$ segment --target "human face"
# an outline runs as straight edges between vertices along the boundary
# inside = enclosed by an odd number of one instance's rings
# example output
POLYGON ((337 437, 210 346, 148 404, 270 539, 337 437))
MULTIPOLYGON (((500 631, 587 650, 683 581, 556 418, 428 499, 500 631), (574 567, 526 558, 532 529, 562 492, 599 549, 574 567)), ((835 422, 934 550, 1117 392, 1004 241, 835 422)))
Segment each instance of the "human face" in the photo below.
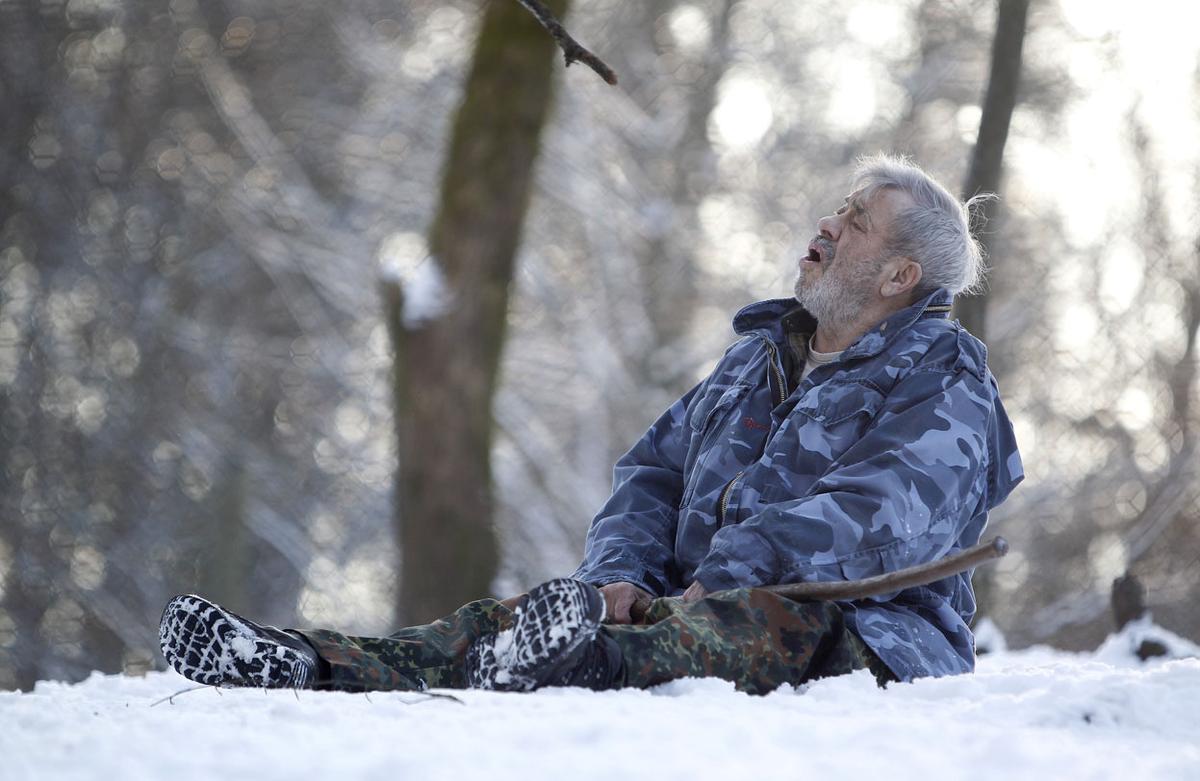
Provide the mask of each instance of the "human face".
POLYGON ((795 291, 796 299, 823 324, 834 326, 852 322, 881 295, 879 277, 882 266, 888 258, 887 243, 891 224, 896 214, 912 203, 907 193, 890 189, 879 189, 869 198, 864 198, 861 190, 851 193, 836 212, 818 220, 818 235, 809 243, 807 254, 800 259, 795 291))

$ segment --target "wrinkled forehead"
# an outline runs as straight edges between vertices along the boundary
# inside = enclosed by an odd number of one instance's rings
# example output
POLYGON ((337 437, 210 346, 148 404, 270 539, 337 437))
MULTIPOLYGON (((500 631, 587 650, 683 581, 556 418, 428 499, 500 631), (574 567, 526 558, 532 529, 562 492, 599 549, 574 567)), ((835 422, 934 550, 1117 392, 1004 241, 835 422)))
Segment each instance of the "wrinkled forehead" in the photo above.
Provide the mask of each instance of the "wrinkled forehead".
POLYGON ((900 212, 916 204, 911 196, 901 188, 885 184, 862 186, 852 191, 845 197, 844 202, 850 210, 866 215, 877 223, 887 223, 900 212))
POLYGON ((866 208, 866 202, 873 193, 867 193, 866 188, 859 188, 852 191, 844 197, 843 202, 852 209, 857 209, 861 210, 866 208))

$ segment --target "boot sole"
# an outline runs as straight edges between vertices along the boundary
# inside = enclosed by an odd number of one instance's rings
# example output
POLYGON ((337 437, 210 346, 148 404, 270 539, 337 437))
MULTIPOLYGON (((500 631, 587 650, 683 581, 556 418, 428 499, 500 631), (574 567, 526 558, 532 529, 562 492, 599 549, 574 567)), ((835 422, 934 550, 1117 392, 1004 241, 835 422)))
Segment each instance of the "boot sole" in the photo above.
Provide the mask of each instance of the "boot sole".
POLYGON ((520 606, 510 642, 498 641, 495 650, 498 666, 493 688, 508 691, 530 691, 556 678, 573 663, 580 648, 595 637, 605 614, 604 597, 593 587, 573 579, 561 578, 546 582, 531 590, 525 602, 520 606))
POLYGON ((163 655, 172 668, 188 679, 203 684, 217 686, 245 686, 267 688, 302 688, 310 682, 313 672, 308 661, 297 651, 263 636, 236 615, 198 596, 187 595, 173 598, 165 608, 160 622, 159 639, 163 655))

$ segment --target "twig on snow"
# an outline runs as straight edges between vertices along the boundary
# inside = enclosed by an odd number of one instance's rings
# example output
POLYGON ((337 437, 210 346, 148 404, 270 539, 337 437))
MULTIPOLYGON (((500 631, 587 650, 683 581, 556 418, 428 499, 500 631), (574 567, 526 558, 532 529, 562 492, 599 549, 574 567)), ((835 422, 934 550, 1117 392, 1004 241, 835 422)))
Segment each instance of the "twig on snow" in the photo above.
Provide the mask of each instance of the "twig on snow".
MULTIPOLYGON (((464 701, 453 695, 426 691, 408 692, 423 698, 415 701, 399 700, 406 705, 413 705, 436 699, 442 699, 451 701, 461 705, 466 705, 464 701)), ((198 685, 177 691, 152 703, 149 707, 154 707, 164 702, 174 703, 174 698, 181 695, 204 689, 211 689, 221 696, 220 687, 207 685, 198 685)), ((367 701, 373 704, 368 691, 362 691, 363 695, 367 701)), ((299 689, 293 689, 294 695, 299 702, 299 689)), ((269 690, 262 688, 264 694, 269 690)))
POLYGON ((168 702, 173 705, 174 698, 181 695, 203 689, 210 688, 216 689, 218 687, 213 687, 206 685, 199 685, 192 687, 183 689, 175 692, 152 703, 149 707, 154 707, 164 702, 168 702))
MULTIPOLYGON (((467 705, 464 701, 453 695, 442 693, 436 693, 428 691, 423 691, 419 692, 411 692, 431 699, 444 699, 452 701, 461 705, 467 705)), ((407 702, 404 704, 419 704, 421 701, 415 702, 407 702)))

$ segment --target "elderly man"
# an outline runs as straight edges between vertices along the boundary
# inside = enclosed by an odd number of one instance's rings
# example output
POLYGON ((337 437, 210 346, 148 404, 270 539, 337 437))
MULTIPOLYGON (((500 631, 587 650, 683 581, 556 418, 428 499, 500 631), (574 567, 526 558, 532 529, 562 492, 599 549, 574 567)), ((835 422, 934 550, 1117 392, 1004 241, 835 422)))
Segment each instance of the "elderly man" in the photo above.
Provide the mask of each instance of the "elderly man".
POLYGON ((743 309, 734 319, 737 340, 706 379, 670 407, 615 467, 614 491, 589 528, 584 561, 573 576, 540 585, 519 600, 474 602, 435 624, 401 630, 386 638, 351 637, 327 630, 288 631, 259 626, 198 597, 178 597, 167 606, 160 629, 164 655, 179 672, 205 684, 326 687, 353 690, 468 686, 512 691, 573 684, 597 689, 653 685, 684 676, 718 675, 753 693, 867 667, 880 682, 971 671, 975 660, 969 624, 975 609, 969 573, 888 595, 852 602, 793 602, 756 587, 775 583, 862 578, 934 560, 978 542, 991 509, 1004 500, 1022 477, 1020 457, 981 344, 948 317, 952 296, 980 282, 981 251, 969 233, 967 208, 914 164, 881 155, 859 161, 851 192, 836 213, 823 218, 799 265, 794 299, 764 301, 743 309), (655 596, 642 616, 632 605, 655 596))

